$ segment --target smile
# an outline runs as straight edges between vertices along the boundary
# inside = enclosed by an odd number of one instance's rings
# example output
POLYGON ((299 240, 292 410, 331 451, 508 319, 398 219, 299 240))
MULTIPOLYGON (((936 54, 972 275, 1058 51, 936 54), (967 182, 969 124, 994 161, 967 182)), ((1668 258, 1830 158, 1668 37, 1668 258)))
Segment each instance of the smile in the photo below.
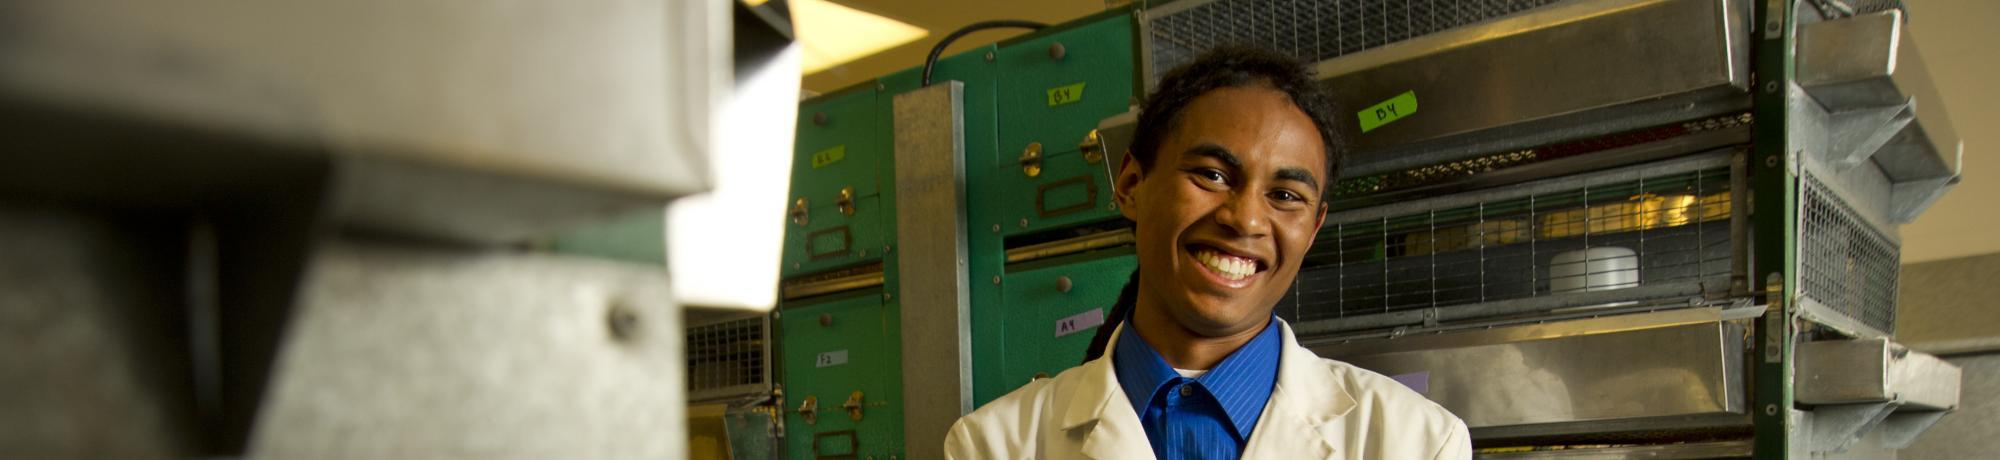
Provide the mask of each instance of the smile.
POLYGON ((1224 280, 1234 282, 1246 280, 1262 272, 1267 268, 1258 260, 1229 253, 1216 248, 1203 245, 1190 245, 1187 249, 1193 258, 1218 277, 1224 280))

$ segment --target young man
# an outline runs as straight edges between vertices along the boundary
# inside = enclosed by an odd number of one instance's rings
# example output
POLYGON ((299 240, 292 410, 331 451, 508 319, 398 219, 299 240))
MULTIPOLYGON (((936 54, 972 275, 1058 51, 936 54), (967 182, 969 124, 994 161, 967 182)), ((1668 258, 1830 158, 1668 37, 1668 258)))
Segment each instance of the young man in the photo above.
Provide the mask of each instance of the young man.
POLYGON ((1333 123, 1344 121, 1302 66, 1286 58, 1245 48, 1214 51, 1166 76, 1142 110, 1135 139, 1114 185, 1119 209, 1135 223, 1139 269, 1113 312, 1102 355, 1049 379, 1036 380, 958 420, 944 446, 949 458, 1295 458, 1470 459, 1471 451, 1465 424, 1442 408, 1387 377, 1321 357, 1298 345, 1290 328, 1271 311, 1290 286, 1326 215, 1325 195, 1335 176, 1337 135, 1333 123))

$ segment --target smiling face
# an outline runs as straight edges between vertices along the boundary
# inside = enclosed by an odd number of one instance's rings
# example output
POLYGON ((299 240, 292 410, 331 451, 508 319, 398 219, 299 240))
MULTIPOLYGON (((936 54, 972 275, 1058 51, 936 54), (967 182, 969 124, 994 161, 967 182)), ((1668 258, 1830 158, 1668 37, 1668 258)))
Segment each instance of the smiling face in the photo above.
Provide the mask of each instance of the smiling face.
POLYGON ((1324 141, 1310 118, 1283 93, 1262 84, 1212 90, 1190 100, 1161 140, 1149 167, 1143 167, 1129 154, 1115 186, 1122 213, 1134 220, 1140 269, 1140 305, 1154 305, 1189 333, 1206 337, 1240 336, 1264 325, 1273 307, 1290 286, 1326 214, 1320 188, 1329 185, 1324 141))

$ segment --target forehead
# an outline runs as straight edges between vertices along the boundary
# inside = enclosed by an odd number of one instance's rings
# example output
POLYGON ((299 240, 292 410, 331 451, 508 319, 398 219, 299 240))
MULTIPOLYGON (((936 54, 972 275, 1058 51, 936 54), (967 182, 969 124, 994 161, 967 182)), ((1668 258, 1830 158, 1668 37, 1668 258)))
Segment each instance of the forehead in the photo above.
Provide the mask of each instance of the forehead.
POLYGON ((1198 96, 1182 109, 1162 141, 1159 156, 1170 162, 1182 161, 1181 156, 1191 147, 1206 143, 1224 147, 1242 160, 1246 169, 1255 168, 1262 169, 1301 168, 1322 179, 1326 171, 1325 143, 1311 119, 1293 103, 1285 93, 1265 85, 1216 89, 1198 96))

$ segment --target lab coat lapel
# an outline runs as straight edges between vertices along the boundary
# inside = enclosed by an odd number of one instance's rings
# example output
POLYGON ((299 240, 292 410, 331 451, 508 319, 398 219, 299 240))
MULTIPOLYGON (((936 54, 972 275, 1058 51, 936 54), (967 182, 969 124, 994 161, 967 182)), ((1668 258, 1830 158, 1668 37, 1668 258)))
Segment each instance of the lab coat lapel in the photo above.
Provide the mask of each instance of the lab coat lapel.
POLYGON ((1088 430, 1081 451, 1088 458, 1105 459, 1152 458, 1152 449, 1137 413, 1132 407, 1117 380, 1110 358, 1124 326, 1120 325, 1107 345, 1104 356, 1085 364, 1078 388, 1063 410, 1061 425, 1064 430, 1088 430))
POLYGON ((1245 448, 1243 458, 1333 458, 1338 452, 1339 418, 1355 407, 1355 401, 1318 356, 1298 345, 1288 324, 1279 319, 1284 346, 1281 353, 1279 376, 1264 413, 1245 448))

